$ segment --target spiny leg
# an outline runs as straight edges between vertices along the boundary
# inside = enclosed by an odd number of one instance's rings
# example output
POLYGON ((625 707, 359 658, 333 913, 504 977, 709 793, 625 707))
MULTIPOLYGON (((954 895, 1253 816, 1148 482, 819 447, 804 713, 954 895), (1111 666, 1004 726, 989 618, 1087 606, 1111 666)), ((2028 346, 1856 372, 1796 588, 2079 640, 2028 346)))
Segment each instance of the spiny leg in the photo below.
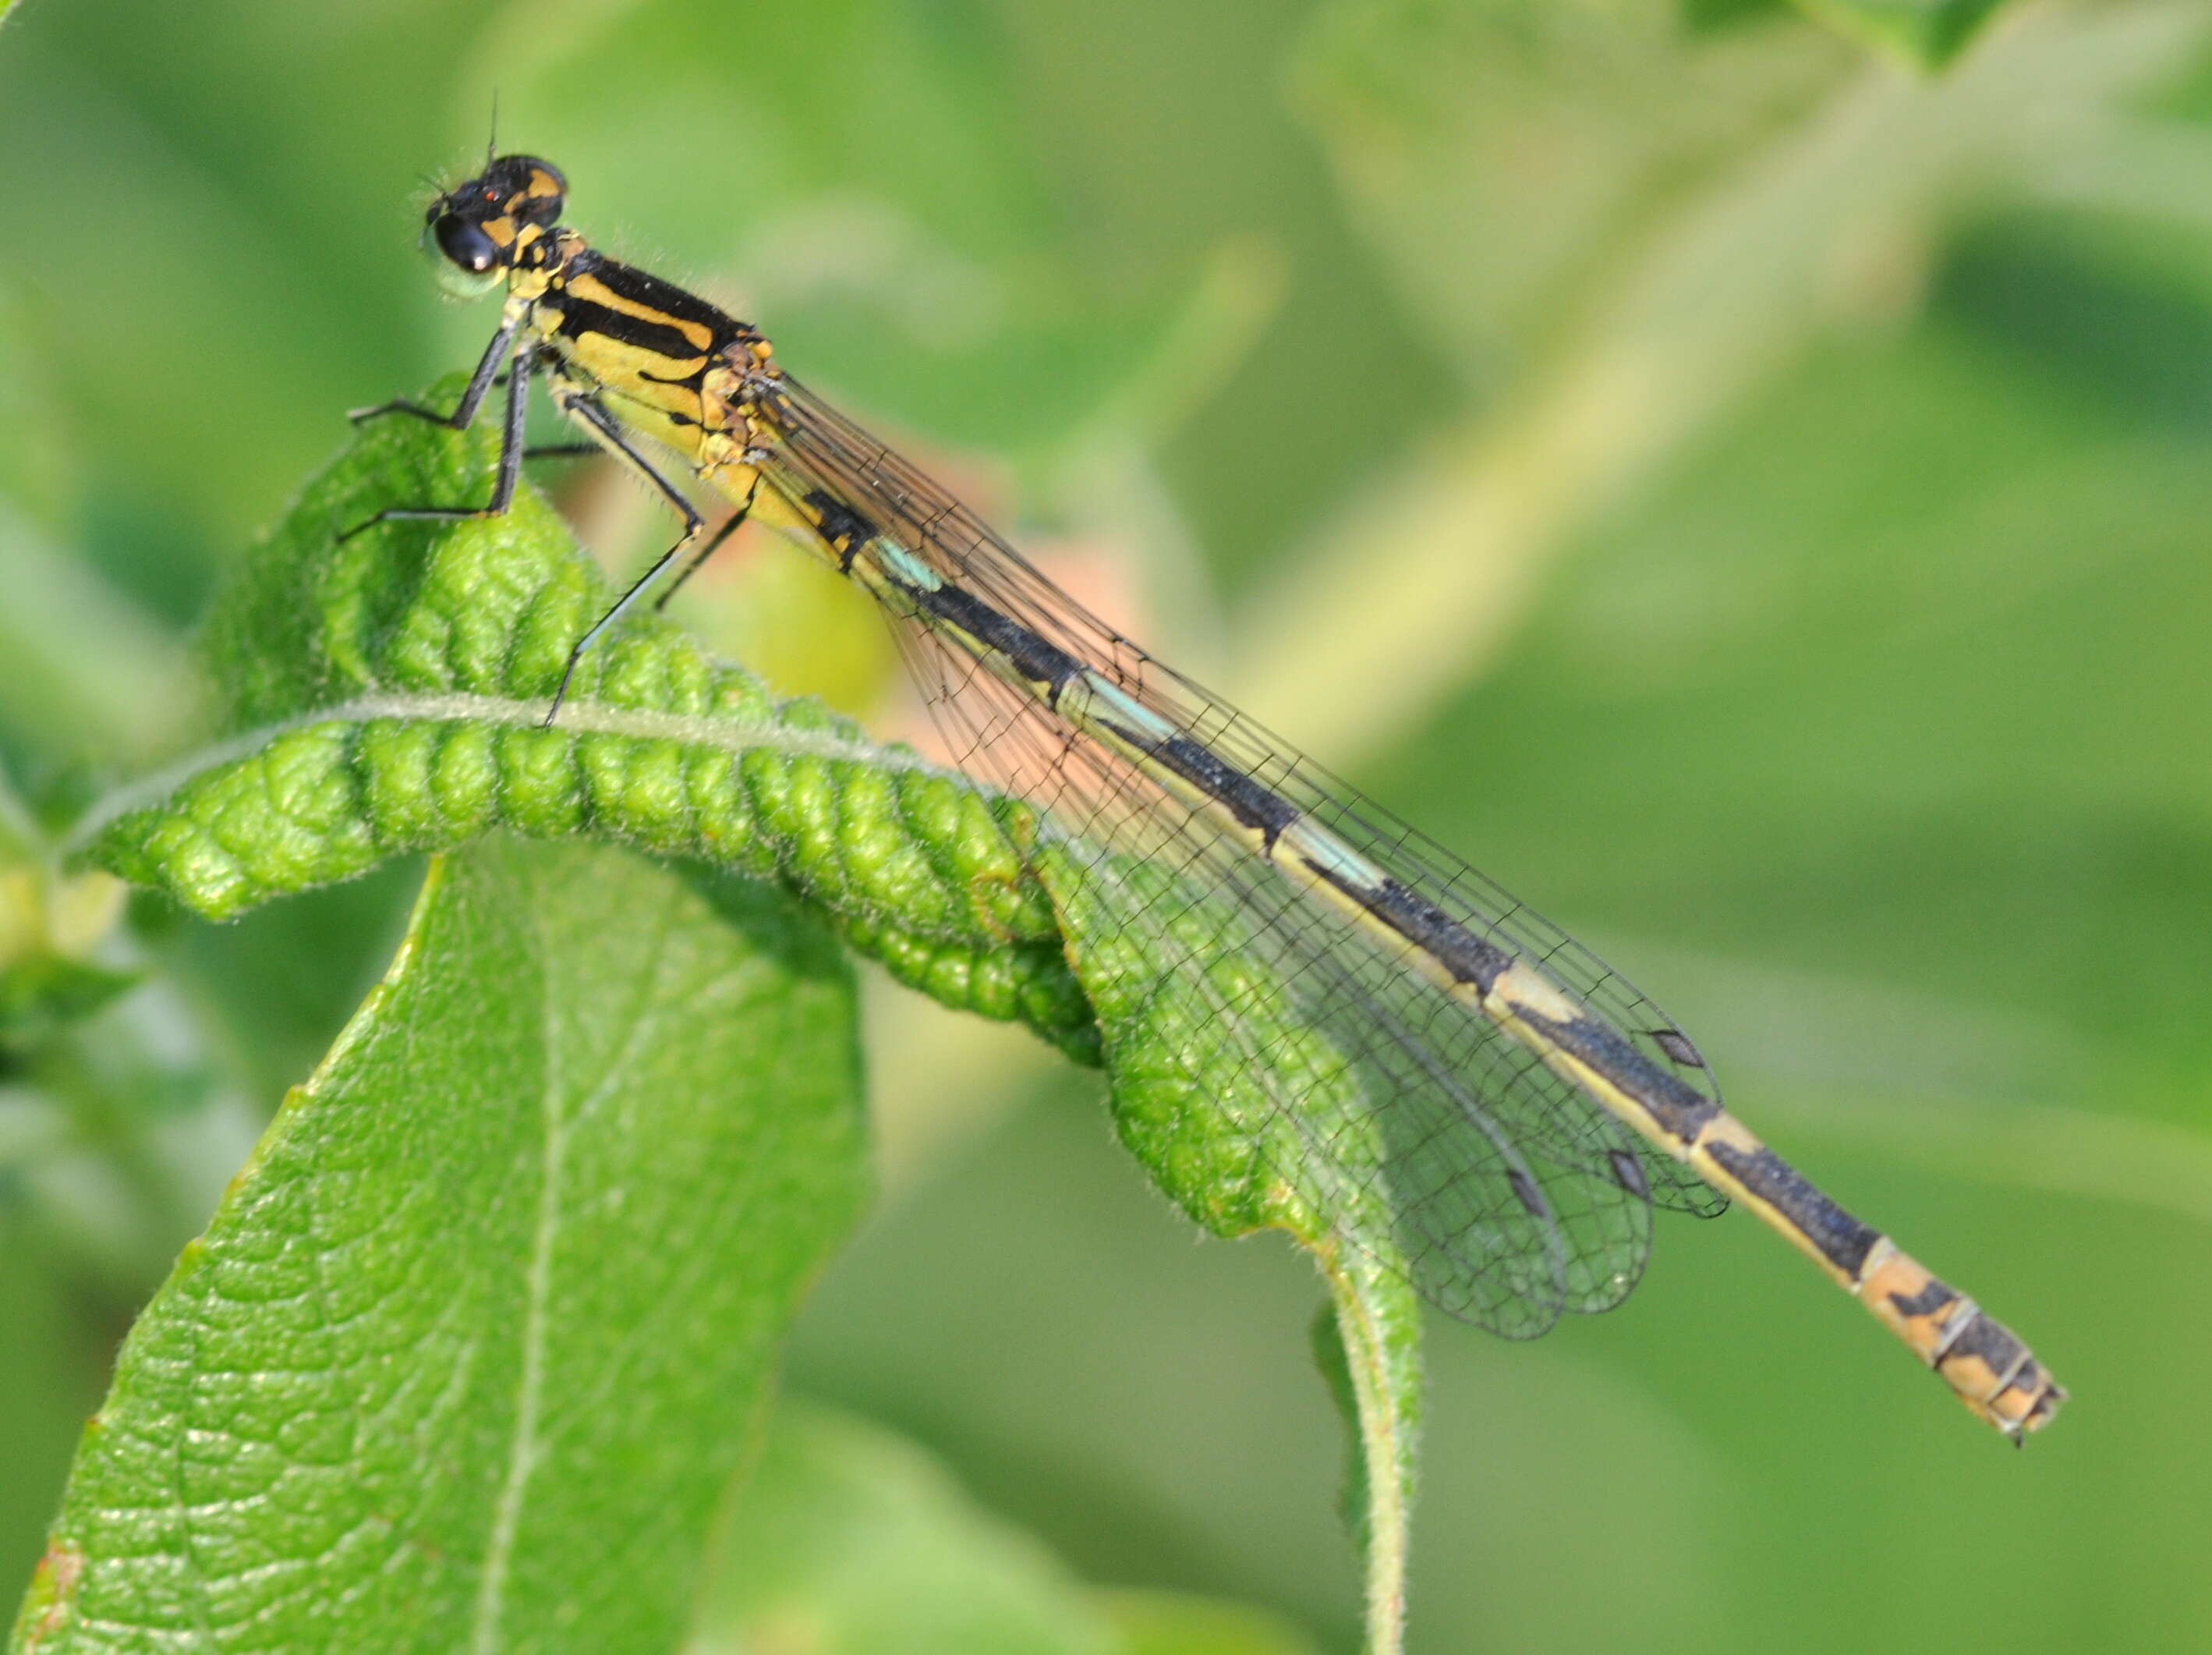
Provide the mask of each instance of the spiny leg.
POLYGON ((408 399, 394 399, 376 405, 349 411, 348 418, 356 423, 396 413, 403 413, 457 430, 465 430, 471 424, 482 402, 494 381, 501 362, 507 356, 525 319, 519 315, 506 321, 492 338, 476 367, 454 411, 446 415, 408 399))
MULTIPOLYGON (((504 423, 495 488, 489 502, 480 508, 422 506, 387 508, 337 535, 341 543, 380 523, 394 520, 470 520, 501 515, 508 510, 519 480, 525 448, 524 431, 528 383, 537 360, 537 345, 527 341, 512 352, 504 423)), ((354 417, 359 421, 385 413, 405 412, 458 430, 465 429, 473 420, 496 361, 495 351, 509 344, 520 322, 504 327, 487 351, 454 413, 448 417, 410 402, 398 401, 360 411, 354 417)))
MULTIPOLYGON (((629 443, 614 418, 590 397, 556 384, 553 393, 562 411, 586 426, 594 441, 655 490, 684 520, 685 526, 682 536, 631 585, 609 610, 584 633, 571 651, 543 725, 550 727, 556 718, 581 657, 679 557, 704 526, 704 520, 685 496, 629 443)), ((718 543, 729 532, 726 526, 710 545, 718 543)))
POLYGON ((683 587, 747 520, 761 486, 761 480, 757 474, 744 499, 734 512, 653 600, 656 611, 664 610, 683 587))

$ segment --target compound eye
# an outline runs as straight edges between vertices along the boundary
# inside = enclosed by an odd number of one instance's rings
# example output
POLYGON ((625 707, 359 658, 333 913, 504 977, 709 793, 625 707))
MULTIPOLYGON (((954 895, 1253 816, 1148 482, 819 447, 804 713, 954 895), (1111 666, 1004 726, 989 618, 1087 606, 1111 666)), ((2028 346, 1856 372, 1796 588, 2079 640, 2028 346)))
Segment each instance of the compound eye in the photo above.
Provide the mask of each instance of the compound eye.
POLYGON ((460 216, 449 214, 441 218, 433 228, 433 235, 444 256, 460 269, 478 275, 490 271, 499 259, 499 249, 490 237, 477 225, 460 216))

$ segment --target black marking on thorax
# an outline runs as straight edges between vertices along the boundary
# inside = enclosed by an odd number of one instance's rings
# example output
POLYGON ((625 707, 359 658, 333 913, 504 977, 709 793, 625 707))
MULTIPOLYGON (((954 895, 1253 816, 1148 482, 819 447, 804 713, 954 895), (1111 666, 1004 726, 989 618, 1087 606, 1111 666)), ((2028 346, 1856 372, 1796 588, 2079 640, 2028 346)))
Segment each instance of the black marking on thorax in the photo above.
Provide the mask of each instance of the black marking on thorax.
POLYGON ((711 356, 752 336, 753 330, 698 296, 671 283, 585 247, 570 255, 550 286, 551 303, 562 314, 554 335, 575 341, 592 334, 679 362, 711 356), (578 295, 574 283, 586 275, 618 297, 655 314, 652 317, 635 314, 578 295), (686 326, 706 330, 708 342, 702 347, 695 335, 684 332, 686 326))
POLYGON ((815 513, 817 534, 837 553, 840 573, 849 575, 854 558, 864 545, 878 537, 879 532, 872 520, 823 489, 809 490, 802 502, 815 513))

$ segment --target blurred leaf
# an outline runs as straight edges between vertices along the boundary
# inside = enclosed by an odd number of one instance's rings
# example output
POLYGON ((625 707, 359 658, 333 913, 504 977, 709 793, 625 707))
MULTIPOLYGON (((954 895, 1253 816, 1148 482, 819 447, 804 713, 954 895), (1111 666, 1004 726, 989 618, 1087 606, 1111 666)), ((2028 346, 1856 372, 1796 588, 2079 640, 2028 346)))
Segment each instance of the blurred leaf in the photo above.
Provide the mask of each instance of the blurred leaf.
POLYGON ((1972 39, 2003 0, 1680 0, 1684 21, 1693 31, 1725 28, 1791 6, 1848 37, 1886 52, 1914 69, 1940 70, 1972 39))
POLYGON ((29 329, 52 408, 71 436, 87 522, 120 526, 97 550, 119 584, 203 591, 222 554, 276 510, 296 478, 340 437, 337 411, 424 374, 430 338, 422 275, 408 252, 420 224, 408 201, 424 132, 436 130, 450 88, 456 44, 487 0, 388 0, 335 17, 248 0, 206 0, 190 12, 127 0, 20 7, 0 57, 0 208, 19 253, 8 278, 29 329), (160 280, 120 249, 161 246, 160 280), (149 353, 160 360, 158 408, 148 403, 149 353))
POLYGON ((1273 1617, 1239 1604, 1175 1594, 1097 1590, 1085 1586, 1035 1540, 977 1506, 943 1466, 908 1440, 818 1404, 788 1399, 781 1403, 735 1510, 711 1550, 687 1655, 868 1655, 895 1649, 902 1655, 1312 1655, 1311 1646, 1273 1617))
POLYGON ((41 524, 52 526, 60 516, 62 501, 75 480, 75 454, 65 434, 58 399, 52 396, 40 355, 33 347, 29 320, 19 299, 7 288, 0 286, 0 497, 41 524))
POLYGON ((66 776, 28 804, 0 781, 0 1208, 15 1199, 38 1229, 49 1269, 64 1268, 100 1316, 114 1316, 150 1291, 212 1198, 206 1151, 226 1177, 250 1141, 237 1133, 207 1072, 203 1045, 138 951, 126 921, 128 888, 103 871, 63 872, 44 815, 82 808, 66 776))
MULTIPOLYGON (((2008 189, 2105 140, 2115 111, 2173 77, 2212 29, 2212 11, 2153 0, 2108 9, 2033 10, 1938 81, 1872 70, 1808 102, 1795 76, 1790 113, 1656 210, 1577 309, 1575 330, 1485 417, 1471 418, 1406 471, 1372 490, 1363 511, 1248 628, 1256 643, 1240 697, 1293 723, 1331 758, 1393 731, 1489 660, 1519 625, 1575 532, 1601 518, 1829 329, 1897 318, 1919 301, 1934 241, 1965 204, 2008 189)), ((1359 121, 1391 105, 1360 76, 1409 77, 1421 92, 1415 111, 1446 106, 1445 90, 1481 70, 1484 32, 1404 25, 1411 0, 1340 0, 1337 14, 1364 27, 1340 53, 1320 34, 1302 83, 1326 112, 1355 191, 1368 191, 1391 245, 1441 318, 1476 338, 1495 323, 1492 295, 1441 279, 1482 259, 1505 231, 1486 222, 1486 201, 1443 210, 1426 187, 1438 170, 1467 164, 1455 121, 1401 124, 1409 165, 1395 172, 1360 164, 1374 148, 1359 121)), ((1652 58, 1631 81, 1668 66, 1652 58)))
POLYGON ((96 753, 107 764, 145 754, 173 733, 190 703, 185 658, 170 636, 97 570, 52 540, 31 519, 0 499, 0 581, 8 598, 0 606, 0 654, 9 664, 0 678, 0 725, 15 747, 53 760, 82 760, 96 753))
MULTIPOLYGON (((68 1445, 97 1392, 97 1381, 87 1386, 89 1345, 73 1312, 69 1278, 0 1173, 0 1396, 7 1400, 0 1410, 0 1580, 27 1579, 68 1461, 68 1445)), ((5 1168, 12 1146, 0 1145, 0 1168, 5 1168)))
MULTIPOLYGON (((1442 733, 1464 760, 1416 767, 1435 807, 1477 819, 1498 857, 1538 869, 1566 911, 1622 916, 1680 947, 1759 964, 1753 983, 1791 965, 1884 990, 1877 1013, 1851 1013, 1829 992, 1791 1018, 1801 1061, 1810 1033, 1860 1068, 1821 1078, 1863 1084, 1908 1067, 1935 1089, 2122 1107, 2140 1070, 2147 1099, 2169 1094, 2166 1062, 2207 1053, 2197 958, 2212 898, 2203 877, 2203 730, 2191 718, 2115 717, 2115 697, 2185 707, 2202 678, 2195 636, 2212 622, 2200 526, 2212 507, 2192 411, 2176 406, 2160 368, 2120 379, 2129 356, 2107 347, 2100 384, 2083 383, 2076 339, 2125 326, 2147 301, 2138 290, 2065 289, 2064 332, 2019 349, 2041 273, 2020 265, 1970 330, 1954 312, 1991 278, 1973 271, 1942 319, 1885 347, 1821 352, 1784 379, 1658 496, 1584 545, 1574 581, 1550 593, 1496 681, 1451 709, 1442 733), (2011 1064, 1936 1072, 1902 1050, 1897 996, 1946 1007, 1944 1023, 2002 1008, 2011 1064), (2031 934, 2064 956, 2127 960, 2124 971, 2081 976, 2055 997, 2040 959, 2015 956, 2003 940, 2031 934), (2063 1066, 2024 1034, 2090 1043, 2063 1066), (1623 831, 1650 812, 1673 824, 1664 841, 1623 831), (1645 762, 1608 767, 1601 756, 1625 751, 1645 762)), ((1714 1009, 1763 1005, 1738 1036, 1762 1049, 1778 1008, 1731 974, 1714 1009)))
POLYGON ((1791 3, 1791 0, 1680 0, 1680 11, 1685 25, 1692 31, 1706 31, 1729 27, 1771 14, 1791 3))
POLYGON ((485 844, 434 871, 396 964, 312 1080, 289 1098, 260 1150, 127 1340, 110 1397, 88 1431, 15 1647, 42 1652, 103 1649, 249 1626, 257 1648, 451 1649, 460 1645, 661 1651, 671 1640, 712 1514, 767 1391, 794 1300, 853 1223, 861 1194, 859 1080, 848 977, 825 940, 755 885, 695 886, 616 850, 485 844))
POLYGON ((124 888, 109 875, 96 873, 66 876, 57 871, 40 825, 0 776, 0 1067, 106 1004, 137 982, 137 973, 96 962, 90 957, 108 943, 123 912, 124 888))
POLYGON ((0 965, 0 1051, 32 1044, 50 1037, 58 1028, 90 1015, 138 982, 137 973, 109 970, 47 953, 15 959, 0 965))
POLYGON ((1850 37, 1885 51, 1911 67, 1931 70, 1945 66, 1973 37, 2003 0, 1792 0, 1801 9, 1850 37))
POLYGON ((1315 1646, 1275 1616, 1241 1604, 1181 1594, 1118 1590, 1096 1594, 1120 1634, 1121 1655, 1316 1655, 1315 1646))
POLYGON ((791 1401, 782 1404, 735 1511, 708 1558, 702 1600, 688 1648, 690 1655, 775 1655, 798 1649, 817 1655, 1112 1655, 1122 1646, 1085 1589, 1036 1541, 975 1507, 945 1469, 913 1445, 880 1429, 820 1407, 791 1401))
POLYGON ((1671 0, 1497 0, 1443 7, 1413 0, 1329 0, 1310 21, 1292 66, 1292 88, 1356 214, 1405 292, 1478 390, 1490 392, 1542 361, 1632 269, 1643 247, 1709 183, 1787 131, 1852 70, 1850 53, 1802 26, 1686 35, 1671 0))
POLYGON ((2202 1118, 2177 1127, 2075 1108, 2039 1107, 2014 1099, 1933 1095, 1917 1086, 1904 1095, 1852 1091, 1828 1092, 1802 1079, 1780 1088, 1773 1112, 1791 1117, 1802 1130, 1860 1142, 1865 1154, 2008 1190, 2033 1190, 2169 1213, 2212 1229, 2212 1140, 2202 1118))
POLYGON ((689 0, 583 9, 551 0, 512 0, 485 27, 459 106, 473 117, 498 93, 503 137, 571 167, 572 220, 655 269, 716 295, 764 324, 787 356, 842 396, 944 439, 1034 457, 1065 441, 1160 358, 1204 295, 1198 272, 1178 272, 1144 285, 1093 275, 1073 224, 1057 212, 1014 122, 1019 73, 986 8, 968 3, 917 8, 891 0, 833 0, 764 10, 689 0), (732 64, 742 64, 743 117, 732 122, 732 64), (681 166, 668 165, 671 133, 688 133, 681 166))

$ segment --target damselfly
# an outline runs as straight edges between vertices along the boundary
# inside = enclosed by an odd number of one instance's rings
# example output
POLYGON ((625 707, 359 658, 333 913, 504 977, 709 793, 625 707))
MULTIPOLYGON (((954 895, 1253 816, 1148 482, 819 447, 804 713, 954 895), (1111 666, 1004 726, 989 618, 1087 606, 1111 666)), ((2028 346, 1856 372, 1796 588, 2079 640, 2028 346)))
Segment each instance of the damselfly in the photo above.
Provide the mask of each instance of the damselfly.
MULTIPOLYGON (((1280 984, 1348 1053, 1381 1156, 1354 1158, 1319 1131, 1300 1140, 1310 1183, 1376 1197, 1392 1214, 1395 1247, 1424 1296, 1452 1314, 1512 1337, 1540 1334, 1562 1314, 1617 1304, 1641 1274, 1655 1206, 1710 1215, 1736 1198, 1808 1255, 1950 1384, 1968 1408, 2014 1439, 2044 1425, 2066 1395, 2015 1336, 1801 1177, 1724 1109, 1705 1059, 1686 1034, 1621 977, 1504 891, 1084 609, 955 498, 783 371, 762 333, 680 288, 597 252, 560 220, 567 184, 546 161, 511 154, 431 204, 424 229, 460 287, 507 292, 501 322, 451 414, 398 400, 355 415, 410 414, 461 429, 506 368, 504 446, 486 505, 393 507, 371 520, 482 518, 507 510, 520 476, 528 384, 542 374, 560 411, 669 503, 684 532, 574 645, 545 718, 553 721, 586 650, 658 584, 662 603, 748 516, 781 525, 895 615, 922 691, 963 763, 1035 805, 1104 871, 1141 857, 1239 916, 1239 937, 1267 953, 1280 984), (715 532, 640 439, 737 505, 715 532)), ((1273 1094, 1286 1111, 1298 1109, 1295 1074, 1273 1094)), ((1170 928, 1133 904, 1128 923, 1170 928)), ((1231 1023, 1240 1007, 1225 996, 1212 1009, 1231 1023)))

